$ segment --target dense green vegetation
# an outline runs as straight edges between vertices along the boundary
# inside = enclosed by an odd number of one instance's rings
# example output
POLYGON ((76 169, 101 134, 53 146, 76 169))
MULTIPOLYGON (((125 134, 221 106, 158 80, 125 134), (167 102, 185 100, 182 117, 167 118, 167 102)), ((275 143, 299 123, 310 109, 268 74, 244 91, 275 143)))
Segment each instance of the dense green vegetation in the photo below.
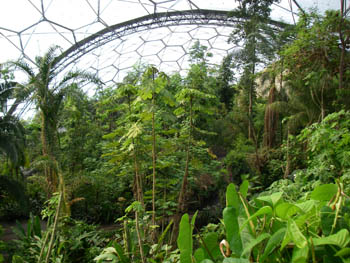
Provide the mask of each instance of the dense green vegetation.
POLYGON ((270 262, 350 262, 350 212, 349 207, 350 183, 350 22, 342 12, 329 11, 322 15, 315 13, 301 15, 298 24, 279 32, 268 26, 267 19, 272 1, 254 1, 242 0, 235 13, 247 18, 232 33, 230 41, 242 48, 227 56, 219 68, 208 65, 207 58, 212 55, 197 41, 190 51, 190 68, 185 76, 174 74, 168 75, 149 65, 134 68, 121 83, 107 87, 95 76, 86 71, 69 72, 63 76, 54 68, 59 47, 54 46, 36 60, 37 68, 32 68, 22 61, 10 61, 1 65, 0 79, 0 217, 2 221, 29 220, 26 229, 20 223, 14 230, 19 239, 0 243, 0 262, 165 262, 198 263, 223 262, 227 263, 270 262), (20 103, 33 103, 38 110, 31 120, 18 119, 16 109, 20 103), (86 95, 82 87, 85 83, 97 86, 94 96, 86 95), (20 70, 27 75, 26 81, 18 82, 15 73, 20 70), (45 220, 46 228, 42 228, 41 220, 45 220))

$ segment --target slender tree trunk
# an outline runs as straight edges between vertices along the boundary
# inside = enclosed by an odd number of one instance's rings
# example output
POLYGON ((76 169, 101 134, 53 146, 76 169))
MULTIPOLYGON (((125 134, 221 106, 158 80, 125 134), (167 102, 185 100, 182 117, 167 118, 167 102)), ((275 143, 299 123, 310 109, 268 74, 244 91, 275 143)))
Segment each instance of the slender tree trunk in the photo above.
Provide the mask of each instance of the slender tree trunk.
POLYGON ((250 78, 251 78, 250 82, 249 93, 249 101, 248 114, 249 120, 248 137, 249 139, 253 139, 254 133, 253 114, 253 103, 254 105, 253 97, 255 82, 254 73, 255 75, 256 59, 256 55, 255 40, 256 42, 255 36, 252 41, 253 41, 252 59, 254 60, 252 66, 250 74, 251 74, 250 78))
POLYGON ((339 32, 339 37, 341 44, 341 53, 339 67, 339 89, 343 89, 343 80, 345 63, 346 43, 349 42, 349 36, 345 39, 343 32, 344 14, 345 5, 344 0, 340 0, 340 17, 339 32))
POLYGON ((48 121, 48 117, 42 111, 41 116, 41 132, 42 152, 43 156, 48 159, 48 163, 44 165, 45 176, 47 181, 48 187, 48 197, 51 197, 53 193, 57 191, 58 187, 58 181, 57 174, 54 168, 52 167, 56 160, 53 151, 55 142, 53 137, 54 137, 52 130, 53 130, 53 127, 50 127, 50 125, 48 121))
POLYGON ((185 199, 187 188, 189 172, 189 165, 191 153, 192 135, 193 124, 192 107, 193 102, 191 96, 190 101, 190 111, 189 115, 190 119, 190 127, 188 140, 186 152, 186 159, 184 175, 180 191, 178 200, 178 204, 176 213, 174 217, 174 225, 172 233, 172 243, 174 243, 179 230, 179 225, 181 214, 183 213, 185 206, 185 199))
MULTIPOLYGON (((145 208, 144 203, 142 187, 142 179, 139 173, 139 165, 137 155, 136 143, 134 137, 132 140, 133 147, 133 151, 134 169, 135 175, 136 193, 136 198, 141 204, 143 208, 145 208)), ((128 95, 128 102, 129 114, 131 114, 131 99, 129 93, 128 95)))
MULTIPOLYGON (((152 157, 153 173, 152 192, 152 226, 153 224, 152 237, 153 241, 155 241, 156 237, 156 231, 155 224, 156 226, 155 217, 156 212, 155 203, 156 183, 156 144, 155 125, 155 93, 153 90, 152 101, 152 109, 153 107, 152 114, 152 157)), ((154 73, 153 75, 153 83, 154 81, 154 73)))
POLYGON ((324 82, 321 89, 321 121, 323 121, 325 117, 325 113, 324 98, 324 86, 326 85, 325 80, 324 82))
POLYGON ((140 252, 141 259, 142 263, 146 263, 146 262, 143 249, 143 245, 140 231, 139 222, 139 216, 137 211, 135 211, 136 230, 137 234, 138 241, 140 252))
POLYGON ((290 156, 290 152, 289 154, 290 146, 289 134, 290 134, 289 124, 286 125, 288 125, 287 128, 287 147, 286 160, 287 158, 286 163, 287 161, 284 175, 284 179, 288 178, 287 177, 290 173, 290 161, 291 163, 290 156))
POLYGON ((249 122, 248 133, 248 137, 249 139, 253 139, 253 120, 252 122, 253 114, 253 105, 252 90, 253 92, 252 84, 249 89, 249 99, 248 114, 249 122))
MULTIPOLYGON (((142 179, 140 175, 139 174, 139 167, 137 155, 136 146, 134 139, 133 138, 132 142, 134 146, 133 151, 134 167, 135 173, 136 193, 136 198, 141 204, 143 208, 145 208, 144 203, 142 189, 142 179)), ((138 242, 140 253, 140 255, 142 263, 146 263, 143 250, 143 245, 140 231, 139 222, 139 215, 138 211, 135 211, 135 221, 136 227, 135 225, 138 242)), ((129 114, 131 114, 131 103, 130 94, 128 94, 128 100, 129 114)))
POLYGON ((134 164, 135 175, 136 187, 136 195, 137 199, 141 204, 143 208, 145 207, 144 204, 143 194, 142 187, 142 179, 139 173, 139 167, 137 155, 137 152, 135 148, 136 146, 133 139, 134 148, 133 152, 134 164))

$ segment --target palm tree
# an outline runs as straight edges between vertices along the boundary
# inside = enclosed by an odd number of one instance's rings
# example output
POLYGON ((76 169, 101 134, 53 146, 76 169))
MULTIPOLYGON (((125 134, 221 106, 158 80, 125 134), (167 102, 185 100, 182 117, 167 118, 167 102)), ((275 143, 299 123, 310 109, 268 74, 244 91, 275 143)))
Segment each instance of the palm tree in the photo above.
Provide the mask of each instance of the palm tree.
POLYGON ((25 133, 24 128, 19 121, 17 117, 11 114, 14 107, 13 104, 10 108, 10 111, 7 110, 9 100, 12 99, 14 87, 17 83, 10 81, 8 81, 6 72, 0 69, 0 76, 1 80, 0 87, 0 154, 3 161, 3 157, 7 160, 8 168, 3 170, 0 175, 0 200, 8 196, 15 200, 17 200, 23 209, 24 212, 27 207, 27 199, 23 185, 16 178, 8 176, 14 172, 17 176, 19 173, 19 168, 25 164, 25 133))
POLYGON ((58 46, 53 46, 42 56, 35 57, 36 68, 31 68, 25 61, 14 61, 8 62, 8 64, 23 72, 28 76, 28 80, 22 87, 26 89, 29 95, 29 99, 35 103, 37 108, 40 112, 41 120, 41 132, 42 152, 43 158, 46 163, 44 170, 48 185, 48 193, 49 195, 56 191, 58 186, 57 164, 56 159, 58 152, 58 143, 57 128, 58 120, 62 103, 65 97, 73 87, 87 82, 100 83, 97 77, 85 71, 79 71, 69 72, 60 77, 59 72, 55 66, 57 54, 60 49, 58 46))
POLYGON ((0 85, 0 152, 5 155, 11 161, 14 166, 18 166, 22 164, 24 160, 24 147, 25 143, 24 138, 24 129, 17 117, 14 116, 13 113, 15 107, 13 103, 8 112, 8 104, 9 100, 13 99, 14 88, 17 83, 9 80, 9 74, 6 70, 2 70, 0 67, 0 76, 1 80, 0 85))

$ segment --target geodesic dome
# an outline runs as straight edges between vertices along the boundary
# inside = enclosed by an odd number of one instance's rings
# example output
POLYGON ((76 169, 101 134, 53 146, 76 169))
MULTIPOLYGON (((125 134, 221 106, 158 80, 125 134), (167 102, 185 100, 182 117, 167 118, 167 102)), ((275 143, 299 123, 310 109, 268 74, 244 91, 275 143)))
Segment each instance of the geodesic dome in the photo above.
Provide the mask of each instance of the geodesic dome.
MULTIPOLYGON (((2 52, 0 59, 0 63, 10 59, 24 58, 30 63, 34 63, 34 57, 43 54, 51 45, 58 45, 62 47, 62 54, 56 67, 66 70, 76 68, 85 69, 96 73, 106 84, 120 82, 126 71, 131 69, 136 63, 153 64, 164 72, 183 71, 188 67, 188 52, 197 39, 201 44, 206 46, 213 56, 208 63, 218 64, 223 57, 235 47, 227 42, 233 26, 240 21, 228 15, 228 11, 232 10, 236 4, 234 0, 13 0, 2 2, 0 10, 0 48, 2 52)), ((291 23, 291 13, 298 8, 289 0, 284 0, 279 4, 273 6, 272 22, 283 19, 291 23)), ((322 8, 331 8, 334 1, 330 0, 322 0, 322 8)), ((311 2, 320 5, 319 1, 299 0, 302 4, 311 2)))

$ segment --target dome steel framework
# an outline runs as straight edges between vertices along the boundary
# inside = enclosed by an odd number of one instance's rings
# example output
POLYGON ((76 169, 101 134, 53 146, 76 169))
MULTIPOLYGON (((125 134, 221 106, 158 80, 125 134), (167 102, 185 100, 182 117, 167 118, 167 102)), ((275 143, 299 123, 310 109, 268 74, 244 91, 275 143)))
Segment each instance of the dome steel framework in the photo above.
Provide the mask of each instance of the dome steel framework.
MULTIPOLYGON (((0 23, 0 48, 4 50, 4 40, 12 45, 12 51, 6 46, 10 54, 18 54, 32 64, 35 56, 46 51, 50 45, 59 44, 65 51, 57 58, 55 66, 61 70, 69 70, 73 68, 87 69, 97 73, 105 83, 115 83, 120 81, 124 73, 129 70, 137 63, 152 64, 167 72, 175 71, 180 72, 188 68, 188 53, 195 40, 208 47, 213 56, 208 63, 216 64, 220 62, 223 56, 235 48, 227 42, 233 26, 247 18, 233 16, 229 11, 233 9, 232 0, 209 1, 196 0, 62 0, 12 0, 13 8, 18 7, 19 3, 26 4, 21 8, 26 8, 28 14, 34 10, 35 15, 27 17, 27 21, 20 25, 19 17, 14 16, 8 17, 8 21, 0 23)), ((282 28, 286 24, 271 19, 269 23, 277 29, 282 28)), ((1 11, 3 16, 12 11, 10 9, 1 11)))

